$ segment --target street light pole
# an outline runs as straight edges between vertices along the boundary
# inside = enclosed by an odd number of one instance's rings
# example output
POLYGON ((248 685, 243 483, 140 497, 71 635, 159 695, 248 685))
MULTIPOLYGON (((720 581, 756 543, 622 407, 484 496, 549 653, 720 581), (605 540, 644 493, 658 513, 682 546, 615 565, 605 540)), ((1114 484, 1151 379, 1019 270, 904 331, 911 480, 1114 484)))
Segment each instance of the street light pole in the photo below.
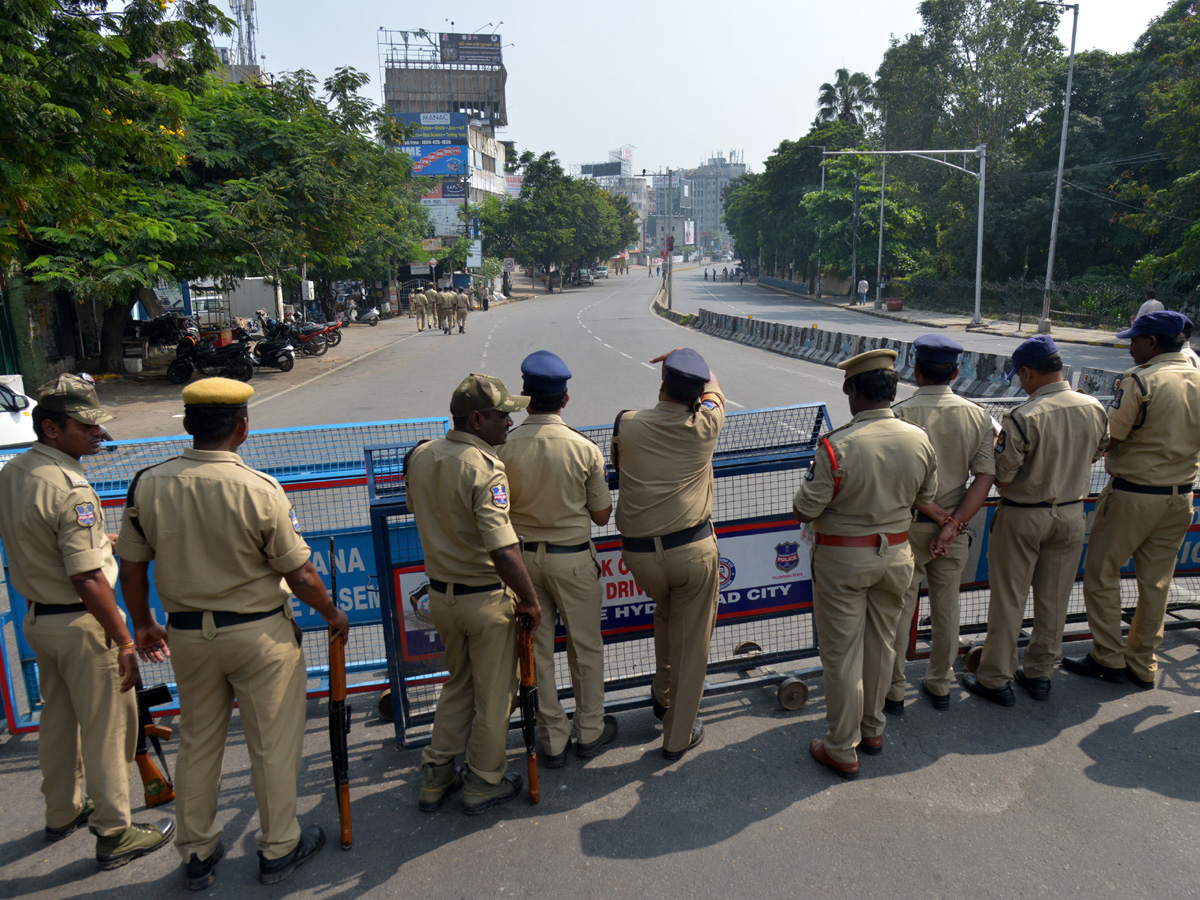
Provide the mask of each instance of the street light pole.
MULTIPOLYGON (((882 258, 884 227, 885 193, 886 179, 886 165, 887 157, 883 156, 882 161, 879 228, 877 262, 875 308, 877 310, 882 309, 881 284, 882 278, 882 258)), ((884 136, 882 149, 886 151, 886 106, 883 127, 884 136)))
POLYGON ((1044 292, 1043 314, 1038 324, 1038 333, 1047 333, 1051 331, 1050 312, 1051 290, 1056 251, 1057 232, 1059 223, 1061 195, 1062 190, 1071 96, 1073 81, 1073 65, 1079 9, 1079 4, 1039 3, 1039 5, 1050 5, 1073 10, 1073 20, 1061 137, 1051 228, 1051 232, 1044 292))
POLYGON ((672 309, 673 236, 674 209, 673 196, 673 178, 672 169, 668 168, 667 172, 668 184, 668 208, 669 212, 667 265, 665 270, 667 282, 667 310, 672 309))

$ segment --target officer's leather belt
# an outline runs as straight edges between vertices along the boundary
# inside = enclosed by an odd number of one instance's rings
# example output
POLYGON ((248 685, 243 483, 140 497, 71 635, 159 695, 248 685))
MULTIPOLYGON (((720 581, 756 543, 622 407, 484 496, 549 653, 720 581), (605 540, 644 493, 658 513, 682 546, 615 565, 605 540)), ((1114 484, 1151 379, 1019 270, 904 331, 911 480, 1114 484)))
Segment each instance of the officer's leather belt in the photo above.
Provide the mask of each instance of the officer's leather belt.
POLYGON ((1166 495, 1193 493, 1193 484, 1175 486, 1151 486, 1135 484, 1119 477, 1115 477, 1112 482, 1113 489, 1142 494, 1166 495))
MULTIPOLYGON (((212 611, 214 627, 223 628, 268 618, 282 613, 283 606, 266 612, 248 613, 240 613, 228 611, 212 611)), ((173 612, 168 614, 168 623, 170 627, 181 630, 200 630, 203 626, 204 611, 189 611, 187 612, 173 612)))
MULTIPOLYGON (((816 542, 822 545, 846 547, 860 547, 879 548, 881 544, 879 534, 856 536, 848 536, 819 533, 816 536, 816 542)), ((889 533, 883 535, 889 545, 897 545, 908 540, 907 532, 889 533)))
POLYGON ((77 603, 63 604, 50 604, 35 602, 32 605, 35 616, 86 612, 87 608, 85 604, 81 602, 77 603))
POLYGON ((499 582, 478 586, 455 584, 450 584, 431 578, 429 583, 432 589, 444 594, 449 592, 452 587, 454 596, 497 591, 503 589, 503 583, 499 582))
POLYGON ((939 523, 931 517, 923 513, 917 512, 914 522, 918 523, 939 525, 939 523))
POLYGON ((1064 506, 1077 504, 1083 502, 1082 498, 1074 500, 1057 502, 1047 502, 1023 503, 1002 498, 1000 503, 1005 506, 1021 508, 1030 508, 1047 509, 1059 506, 1064 506))
POLYGON ((584 542, 579 544, 569 545, 560 545, 543 542, 531 542, 524 545, 525 552, 537 552, 543 545, 547 554, 568 554, 586 551, 590 549, 590 542, 584 542))
MULTIPOLYGON (((713 534, 711 522, 707 521, 694 526, 663 535, 658 538, 664 551, 672 549, 702 540, 713 534)), ((623 537, 622 542, 623 549, 633 552, 655 552, 655 538, 645 538, 623 537)))

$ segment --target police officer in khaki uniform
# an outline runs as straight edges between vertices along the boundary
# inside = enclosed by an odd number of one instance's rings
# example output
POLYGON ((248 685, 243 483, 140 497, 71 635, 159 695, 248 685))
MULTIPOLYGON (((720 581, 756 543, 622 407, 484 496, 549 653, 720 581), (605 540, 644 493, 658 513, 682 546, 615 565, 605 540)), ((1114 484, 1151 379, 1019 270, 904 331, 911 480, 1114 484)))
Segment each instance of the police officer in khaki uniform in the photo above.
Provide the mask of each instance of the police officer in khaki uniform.
POLYGON ((664 722, 663 756, 674 762, 703 741, 703 724, 697 717, 702 698, 709 646, 717 614, 719 581, 717 540, 711 523, 713 492, 712 454, 725 420, 724 399, 720 385, 699 353, 686 347, 651 360, 663 363, 662 380, 655 408, 622 412, 614 424, 612 458, 621 478, 616 521, 622 536, 622 558, 641 590, 655 602, 654 629, 656 668, 651 691, 655 716, 664 722))
POLYGON ((527 398, 511 396, 500 379, 472 373, 456 387, 449 406, 455 427, 443 439, 421 443, 407 456, 404 467, 408 506, 414 515, 424 553, 432 619, 444 646, 449 677, 439 696, 430 745, 422 752, 422 782, 418 809, 431 813, 461 786, 464 812, 473 815, 514 798, 521 790, 522 778, 507 774, 506 745, 517 680, 517 616, 528 616, 535 630, 542 616, 509 516, 510 496, 506 471, 494 448, 502 445, 512 424, 510 413, 527 407, 527 398), (465 753, 465 773, 455 769, 454 761, 465 753))
POLYGON ((46 809, 45 840, 57 843, 86 824, 96 836, 96 857, 100 869, 114 869, 164 845, 175 831, 170 818, 152 825, 130 824, 129 780, 136 744, 137 710, 132 690, 139 676, 135 644, 113 594, 118 572, 99 499, 86 477, 79 458, 99 453, 104 436, 102 424, 114 418, 101 408, 90 376, 63 375, 41 387, 32 416, 37 443, 0 469, 0 535, 4 539, 12 584, 30 603, 21 629, 36 655, 42 703, 38 747, 46 809))
POLYGON ((412 309, 417 321, 418 332, 422 332, 425 328, 426 324, 427 308, 428 310, 426 294, 422 291, 416 291, 413 296, 412 303, 412 309))
POLYGON ((1036 335, 1015 348, 1007 378, 1017 375, 1030 400, 1006 412, 996 450, 996 481, 1002 501, 992 521, 989 545, 990 594, 987 633, 977 674, 961 676, 966 690, 1005 707, 1014 705, 1013 678, 1036 700, 1049 700, 1053 669, 1061 653, 1067 605, 1079 564, 1085 533, 1084 500, 1089 492, 1091 463, 1103 453, 1108 441, 1105 410, 1094 398, 1072 390, 1062 375, 1062 359, 1050 335, 1036 335), (1034 597, 1033 628, 1022 668, 1018 668, 1018 640, 1031 585, 1034 597))
POLYGON ((990 415, 977 404, 956 395, 950 385, 959 375, 958 363, 963 347, 943 335, 927 335, 914 340, 916 394, 892 407, 898 417, 924 429, 935 450, 938 475, 938 495, 934 503, 934 516, 918 511, 908 530, 915 568, 892 646, 895 654, 891 685, 883 707, 885 713, 903 715, 906 682, 905 664, 911 624, 917 611, 921 581, 927 581, 931 624, 931 650, 927 670, 919 688, 936 710, 948 710, 954 663, 959 649, 959 598, 961 577, 968 557, 967 524, 984 503, 994 481, 994 434, 990 415))
POLYGON ((907 540, 913 506, 927 509, 938 493, 935 452, 923 430, 897 418, 890 407, 896 395, 895 350, 882 349, 865 352, 838 364, 845 374, 843 387, 853 417, 850 423, 828 434, 792 502, 797 521, 814 524, 815 538, 812 558, 814 613, 825 680, 828 729, 825 738, 810 742, 811 756, 846 780, 859 775, 856 747, 873 756, 882 753, 884 722, 882 707, 892 674, 892 644, 913 574, 913 555, 907 540))
POLYGON ((312 562, 295 515, 278 481, 245 465, 236 451, 249 435, 247 403, 254 389, 240 381, 209 377, 183 388, 184 428, 193 436, 193 447, 173 459, 141 471, 132 482, 117 547, 121 560, 120 585, 135 625, 139 654, 156 661, 170 648, 180 704, 180 738, 175 785, 179 827, 176 845, 184 862, 185 884, 194 891, 212 885, 223 852, 222 827, 216 820, 225 744, 234 701, 238 702, 261 824, 256 836, 260 882, 273 885, 321 849, 325 836, 319 825, 301 829, 296 816, 297 786, 304 740, 306 667, 288 593, 319 613, 344 642, 349 625, 346 615, 333 604, 312 562), (155 560, 154 581, 168 620, 166 629, 154 622, 148 606, 150 560, 155 560))
POLYGON ((1193 487, 1200 464, 1200 374, 1181 353, 1190 320, 1178 312, 1158 311, 1139 317, 1132 327, 1117 336, 1130 339, 1130 352, 1137 366, 1126 373, 1108 416, 1109 440, 1105 464, 1111 479, 1097 502, 1085 564, 1084 597, 1095 648, 1086 656, 1063 659, 1063 666, 1070 671, 1119 683, 1127 678, 1143 690, 1154 687, 1157 664, 1155 652, 1162 640, 1166 606, 1177 555, 1193 518, 1193 487), (1132 556, 1138 588, 1137 606, 1126 641, 1122 639, 1120 568, 1132 556))
POLYGON ((455 294, 452 290, 446 290, 439 293, 439 304, 440 324, 444 334, 449 335, 452 331, 454 316, 455 294))
POLYGON ((560 615, 566 632, 566 648, 575 701, 574 730, 576 756, 590 759, 617 736, 617 719, 604 715, 603 647, 600 623, 602 596, 596 550, 590 538, 592 524, 607 525, 612 508, 602 454, 593 441, 564 423, 561 412, 571 397, 567 390, 571 372, 556 354, 539 350, 522 361, 523 394, 529 397, 529 415, 497 451, 506 468, 512 493, 511 521, 523 541, 524 558, 546 620, 534 638, 535 666, 540 702, 538 721, 546 768, 562 767, 573 730, 559 700, 555 676, 555 621, 560 615))
POLYGON ((460 288, 455 296, 454 310, 459 334, 465 333, 465 326, 467 319, 468 312, 472 307, 472 302, 470 296, 465 289, 460 288))

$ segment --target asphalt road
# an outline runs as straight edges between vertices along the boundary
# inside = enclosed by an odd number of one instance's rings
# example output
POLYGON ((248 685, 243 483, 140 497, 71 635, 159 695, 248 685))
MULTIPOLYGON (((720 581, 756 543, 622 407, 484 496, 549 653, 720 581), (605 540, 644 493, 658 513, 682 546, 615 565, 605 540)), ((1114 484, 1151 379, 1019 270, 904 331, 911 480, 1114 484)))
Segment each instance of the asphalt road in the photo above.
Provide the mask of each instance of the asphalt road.
MULTIPOLYGON (((955 690, 949 712, 935 712, 916 692, 923 665, 909 665, 908 713, 889 722, 881 758, 864 757, 861 779, 844 783, 808 758, 808 741, 824 734, 823 686, 814 679, 808 704, 794 713, 781 710, 772 689, 758 688, 705 701, 706 742, 671 765, 660 757, 661 730, 647 709, 618 714, 621 734, 607 753, 542 774, 540 806, 523 798, 477 818, 464 817, 453 800, 434 816, 418 813, 419 751, 397 748, 391 726, 378 722, 373 695, 355 697, 350 750, 356 846, 344 853, 333 840, 319 856, 276 889, 257 886, 254 838, 257 822, 243 737, 234 718, 220 803, 227 854, 209 896, 291 896, 308 899, 493 897, 652 898, 1014 898, 1195 897, 1200 860, 1200 749, 1200 633, 1169 633, 1157 691, 1143 692, 1058 673, 1051 702, 1035 704, 1019 691, 1017 706, 1005 710, 955 690)), ((455 383, 472 370, 498 375, 516 387, 520 359, 533 349, 552 348, 575 372, 568 418, 579 425, 606 422, 622 407, 653 404, 659 379, 647 360, 685 342, 707 356, 732 402, 747 408, 820 399, 844 422, 839 372, 682 330, 646 312, 657 282, 641 273, 471 316, 467 335, 411 334, 408 320, 392 320, 358 341, 359 352, 334 362, 305 361, 286 379, 257 378, 253 425, 275 427, 443 414, 455 383)), ((170 848, 109 874, 95 871, 91 838, 82 832, 55 846, 43 843, 36 736, 0 735, 0 897, 153 900, 184 894, 177 855, 170 848)), ((322 701, 311 701, 299 806, 302 820, 337 833, 322 701)), ((510 734, 510 771, 525 772, 519 734, 510 734)), ((156 414, 172 416, 177 394, 156 414)))

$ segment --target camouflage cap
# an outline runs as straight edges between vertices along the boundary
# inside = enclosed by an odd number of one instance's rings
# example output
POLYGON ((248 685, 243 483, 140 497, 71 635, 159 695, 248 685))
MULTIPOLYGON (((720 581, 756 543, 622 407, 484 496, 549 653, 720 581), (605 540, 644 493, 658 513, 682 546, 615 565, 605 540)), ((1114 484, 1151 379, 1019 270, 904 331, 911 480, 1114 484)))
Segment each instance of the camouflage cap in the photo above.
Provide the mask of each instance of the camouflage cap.
POLYGON ((38 390, 38 404, 42 409, 65 414, 85 425, 98 425, 112 420, 114 416, 107 412, 101 407, 95 388, 95 383, 90 375, 63 374, 53 380, 42 385, 38 390))
POLYGON ((452 416, 462 418, 475 411, 483 412, 493 410, 509 413, 525 409, 528 405, 530 398, 511 395, 500 378, 472 373, 460 383, 453 393, 450 406, 452 416))

